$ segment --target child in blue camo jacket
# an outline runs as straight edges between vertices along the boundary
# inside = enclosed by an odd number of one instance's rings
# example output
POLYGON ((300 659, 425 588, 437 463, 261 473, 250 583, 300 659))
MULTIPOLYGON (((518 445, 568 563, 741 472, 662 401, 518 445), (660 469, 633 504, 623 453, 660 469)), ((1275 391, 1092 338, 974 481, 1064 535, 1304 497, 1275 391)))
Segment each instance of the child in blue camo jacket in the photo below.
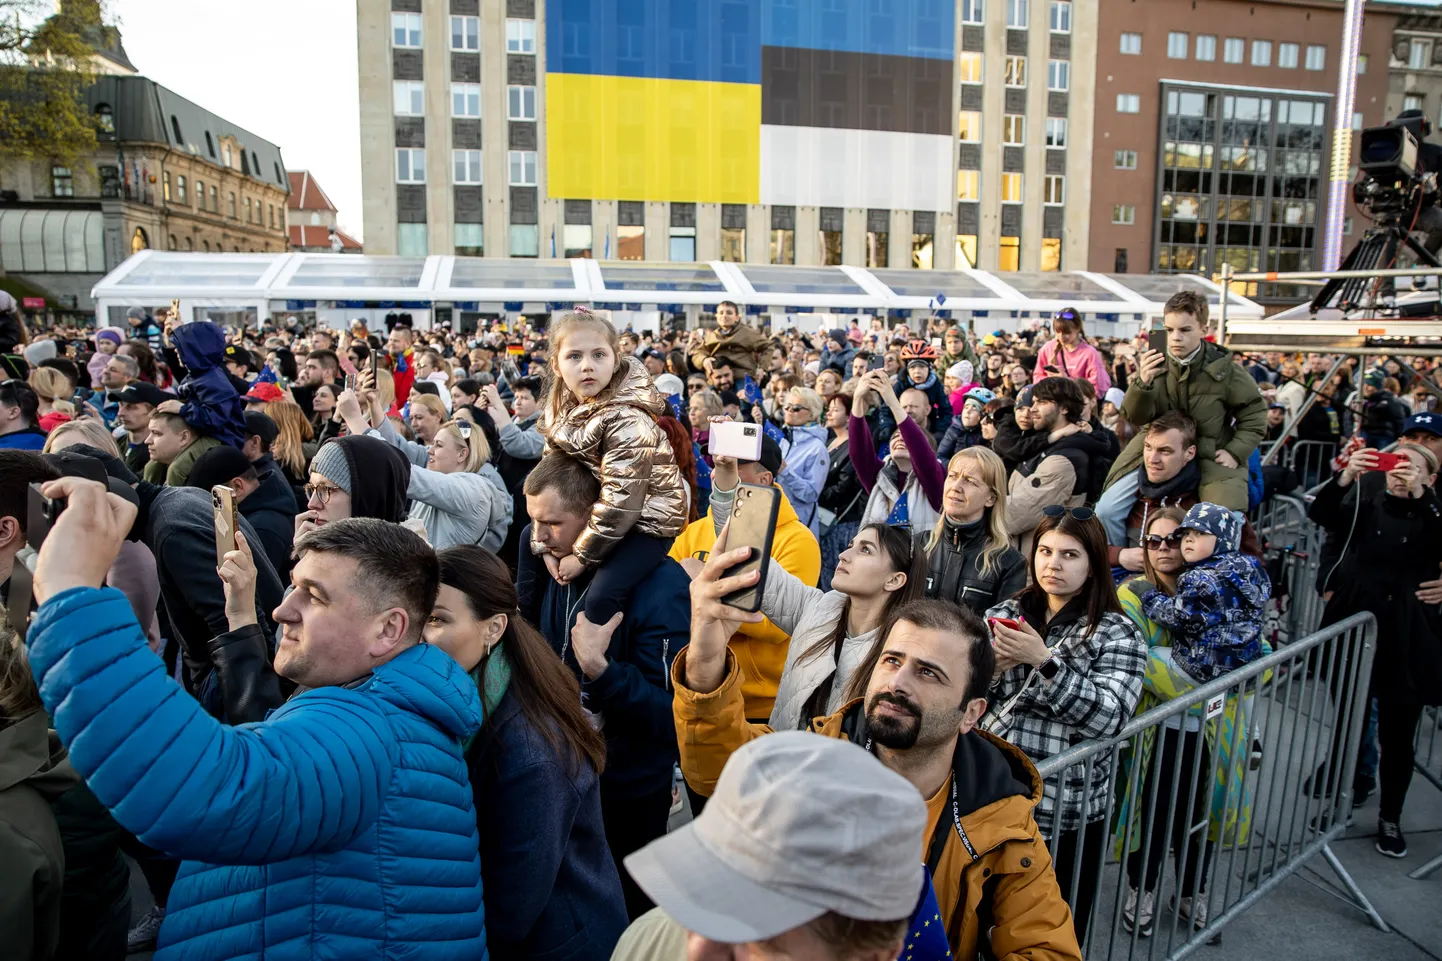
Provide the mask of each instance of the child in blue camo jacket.
POLYGON ((1261 638, 1264 608, 1270 594, 1270 579, 1258 559, 1239 550, 1241 522, 1233 511, 1216 503, 1202 502, 1191 507, 1176 533, 1182 534, 1181 553, 1188 566, 1178 579, 1176 595, 1170 596, 1158 589, 1150 590, 1142 600, 1143 613, 1171 633, 1173 659, 1193 680, 1204 684, 1257 659, 1264 652, 1261 638))

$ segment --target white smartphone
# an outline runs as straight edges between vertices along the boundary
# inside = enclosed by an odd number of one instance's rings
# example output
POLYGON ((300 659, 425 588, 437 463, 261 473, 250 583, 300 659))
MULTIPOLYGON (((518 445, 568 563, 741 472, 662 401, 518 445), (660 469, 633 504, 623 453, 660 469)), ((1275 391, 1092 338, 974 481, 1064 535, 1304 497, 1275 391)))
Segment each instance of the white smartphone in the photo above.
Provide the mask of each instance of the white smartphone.
POLYGON ((713 423, 710 428, 708 448, 711 455, 733 457, 739 460, 753 462, 759 460, 762 446, 763 428, 759 425, 753 423, 732 421, 728 422, 713 423))

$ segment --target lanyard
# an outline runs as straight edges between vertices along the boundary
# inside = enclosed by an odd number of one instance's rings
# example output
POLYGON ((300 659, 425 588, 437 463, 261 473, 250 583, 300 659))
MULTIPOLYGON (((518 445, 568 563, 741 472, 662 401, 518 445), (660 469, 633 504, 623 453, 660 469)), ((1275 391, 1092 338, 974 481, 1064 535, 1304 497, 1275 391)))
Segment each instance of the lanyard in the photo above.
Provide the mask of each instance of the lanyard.
MULTIPOLYGON (((959 807, 957 780, 953 770, 950 780, 950 805, 955 831, 973 861, 979 860, 979 856, 962 825, 959 807)), ((948 831, 940 821, 928 847, 927 865, 933 877, 937 872, 941 858, 944 852, 948 831)), ((863 748, 869 753, 875 755, 873 738, 868 737, 863 748)))

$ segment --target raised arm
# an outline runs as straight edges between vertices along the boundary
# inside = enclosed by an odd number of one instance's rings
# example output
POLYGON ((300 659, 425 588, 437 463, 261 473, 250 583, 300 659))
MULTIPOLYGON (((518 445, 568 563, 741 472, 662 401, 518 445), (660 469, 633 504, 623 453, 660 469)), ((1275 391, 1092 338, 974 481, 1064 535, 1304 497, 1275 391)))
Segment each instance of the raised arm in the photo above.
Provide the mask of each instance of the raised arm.
POLYGON ((912 460, 912 468, 932 508, 940 511, 946 473, 946 469, 933 450, 925 435, 925 430, 908 417, 901 417, 898 422, 901 434, 912 460))

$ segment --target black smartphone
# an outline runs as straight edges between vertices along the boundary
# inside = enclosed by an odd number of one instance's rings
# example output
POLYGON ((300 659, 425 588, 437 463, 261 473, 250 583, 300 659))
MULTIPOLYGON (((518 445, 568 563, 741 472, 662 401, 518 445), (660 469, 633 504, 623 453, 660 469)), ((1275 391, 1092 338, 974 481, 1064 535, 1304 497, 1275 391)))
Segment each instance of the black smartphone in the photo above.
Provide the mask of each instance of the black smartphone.
POLYGON ((723 597, 724 602, 747 612, 755 612, 759 610, 764 592, 767 570, 766 560, 770 557, 779 513, 780 492, 776 487, 742 484, 738 486, 730 517, 727 541, 727 550, 743 547, 751 548, 747 559, 725 571, 724 576, 728 577, 758 570, 760 577, 753 586, 736 591, 723 597))
POLYGON ((1165 352, 1167 343, 1167 334, 1165 328, 1153 328, 1148 333, 1148 346, 1151 351, 1160 352, 1165 352))
POLYGON ((378 388, 378 372, 379 349, 370 349, 371 372, 372 376, 371 389, 374 390, 378 388))

